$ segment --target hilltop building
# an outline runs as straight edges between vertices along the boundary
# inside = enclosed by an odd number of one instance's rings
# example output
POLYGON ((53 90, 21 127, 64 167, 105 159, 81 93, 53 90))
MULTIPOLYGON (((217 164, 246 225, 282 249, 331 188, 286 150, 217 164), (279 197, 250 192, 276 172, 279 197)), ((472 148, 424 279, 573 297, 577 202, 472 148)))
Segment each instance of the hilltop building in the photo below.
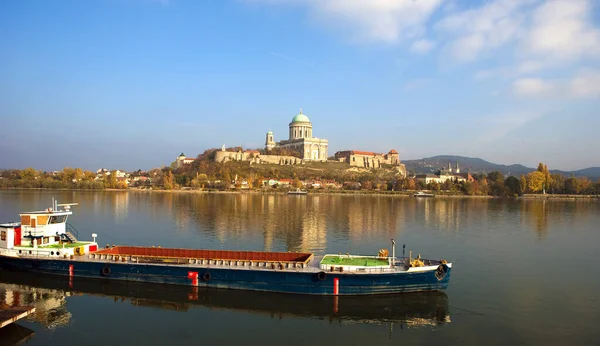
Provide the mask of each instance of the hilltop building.
POLYGON ((334 158, 340 162, 346 162, 351 166, 367 168, 381 168, 381 164, 394 165, 400 165, 399 155, 396 150, 392 149, 386 154, 381 154, 372 152, 353 150, 341 151, 335 152, 334 158))
MULTIPOLYGON (((300 113, 293 117, 289 125, 288 139, 276 142, 273 131, 267 131, 265 138, 265 147, 264 154, 254 150, 244 150, 240 148, 228 148, 222 147, 220 151, 215 152, 214 161, 218 162, 239 161, 248 161, 252 164, 302 165, 309 161, 318 162, 328 162, 328 141, 327 139, 313 137, 313 126, 309 118, 300 109, 300 113), (288 149, 294 153, 278 152, 274 149, 288 149)), ((406 177, 406 168, 400 161, 398 152, 393 149, 385 154, 355 150, 340 151, 335 154, 335 160, 330 160, 329 162, 343 162, 352 167, 371 169, 390 166, 406 177)))
POLYGON ((176 168, 179 168, 185 165, 191 164, 195 159, 196 158, 189 158, 184 155, 184 153, 181 153, 180 156, 177 157, 175 163, 176 161, 176 168))
POLYGON ((269 151, 275 148, 285 148, 294 150, 300 153, 300 159, 308 161, 327 161, 328 153, 328 140, 313 137, 313 127, 308 117, 303 113, 301 108, 300 113, 295 116, 289 124, 289 136, 288 140, 283 140, 275 143, 273 131, 268 131, 266 135, 265 150, 269 151))
POLYGON ((353 150, 340 151, 336 152, 334 156, 337 161, 347 163, 351 166, 371 169, 372 168, 381 168, 385 165, 391 166, 404 176, 406 176, 406 170, 405 165, 400 163, 399 154, 395 149, 391 149, 387 154, 376 153, 372 152, 353 150))
POLYGON ((253 150, 247 150, 243 151, 240 149, 236 150, 226 149, 224 145, 220 151, 215 152, 215 162, 240 161, 249 161, 253 164, 264 163, 272 164, 291 165, 303 164, 307 161, 317 161, 326 162, 328 155, 328 140, 319 138, 313 137, 312 133, 313 127, 308 117, 300 111, 299 115, 294 116, 289 125, 289 136, 288 140, 283 140, 279 142, 275 142, 274 134, 271 130, 266 133, 265 150, 266 154, 261 154, 257 151, 253 150), (279 155, 275 155, 268 153, 276 148, 289 149, 298 152, 300 157, 279 155))

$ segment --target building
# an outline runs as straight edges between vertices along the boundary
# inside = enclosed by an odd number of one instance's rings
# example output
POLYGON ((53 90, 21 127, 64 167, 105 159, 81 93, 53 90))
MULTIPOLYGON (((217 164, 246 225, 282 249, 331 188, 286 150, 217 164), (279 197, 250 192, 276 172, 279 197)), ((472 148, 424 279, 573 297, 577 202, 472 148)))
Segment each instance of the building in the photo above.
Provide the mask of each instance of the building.
POLYGON ((340 151, 336 152, 334 156, 339 162, 347 162, 351 166, 369 168, 381 168, 381 164, 394 165, 400 165, 399 155, 396 150, 392 149, 386 154, 354 150, 340 151))
POLYGON ((291 149, 300 153, 300 159, 307 161, 327 161, 328 153, 328 140, 313 137, 313 127, 308 117, 300 110, 299 114, 295 116, 289 124, 289 136, 288 140, 283 140, 279 142, 275 142, 273 131, 268 131, 266 137, 265 148, 267 152, 275 148, 291 149))
POLYGON ((434 182, 441 184, 447 181, 457 182, 474 181, 473 177, 468 173, 460 173, 460 169, 458 163, 456 163, 456 167, 454 171, 453 170, 450 161, 447 168, 438 170, 435 174, 424 174, 416 175, 415 179, 424 183, 427 184, 434 182))
POLYGON ((181 153, 180 156, 177 157, 175 163, 176 161, 176 168, 179 168, 185 165, 191 164, 195 159, 196 158, 189 158, 184 155, 184 153, 181 153))

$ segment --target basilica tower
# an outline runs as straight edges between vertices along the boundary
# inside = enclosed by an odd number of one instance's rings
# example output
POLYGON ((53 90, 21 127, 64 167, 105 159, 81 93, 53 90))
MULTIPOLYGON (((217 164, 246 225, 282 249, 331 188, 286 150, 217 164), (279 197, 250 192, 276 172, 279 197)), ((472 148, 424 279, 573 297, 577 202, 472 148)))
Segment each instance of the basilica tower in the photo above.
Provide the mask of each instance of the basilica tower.
POLYGON ((268 131, 266 135, 266 138, 265 147, 268 151, 269 150, 273 149, 276 145, 275 141, 274 140, 274 136, 272 131, 268 131))

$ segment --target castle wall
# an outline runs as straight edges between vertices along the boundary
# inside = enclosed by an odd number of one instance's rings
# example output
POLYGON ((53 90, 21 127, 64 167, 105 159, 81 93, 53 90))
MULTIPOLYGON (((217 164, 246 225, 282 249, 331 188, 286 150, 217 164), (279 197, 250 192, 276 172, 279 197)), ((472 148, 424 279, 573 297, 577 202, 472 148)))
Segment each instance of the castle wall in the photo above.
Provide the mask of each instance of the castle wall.
POLYGON ((245 152, 239 152, 217 151, 215 154, 215 162, 242 161, 249 161, 253 164, 270 164, 289 165, 293 165, 304 164, 304 160, 296 157, 291 156, 271 155, 265 155, 253 153, 245 152))

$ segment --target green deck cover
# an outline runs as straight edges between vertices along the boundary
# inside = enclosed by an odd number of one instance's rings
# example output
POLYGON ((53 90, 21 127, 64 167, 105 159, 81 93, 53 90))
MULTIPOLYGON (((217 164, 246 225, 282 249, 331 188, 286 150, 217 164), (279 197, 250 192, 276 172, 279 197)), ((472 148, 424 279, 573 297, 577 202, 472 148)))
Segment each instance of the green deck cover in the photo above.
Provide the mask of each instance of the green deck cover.
POLYGON ((373 258, 365 257, 341 255, 329 255, 322 258, 321 264, 335 265, 354 266, 385 266, 389 264, 388 260, 386 259, 373 258))

